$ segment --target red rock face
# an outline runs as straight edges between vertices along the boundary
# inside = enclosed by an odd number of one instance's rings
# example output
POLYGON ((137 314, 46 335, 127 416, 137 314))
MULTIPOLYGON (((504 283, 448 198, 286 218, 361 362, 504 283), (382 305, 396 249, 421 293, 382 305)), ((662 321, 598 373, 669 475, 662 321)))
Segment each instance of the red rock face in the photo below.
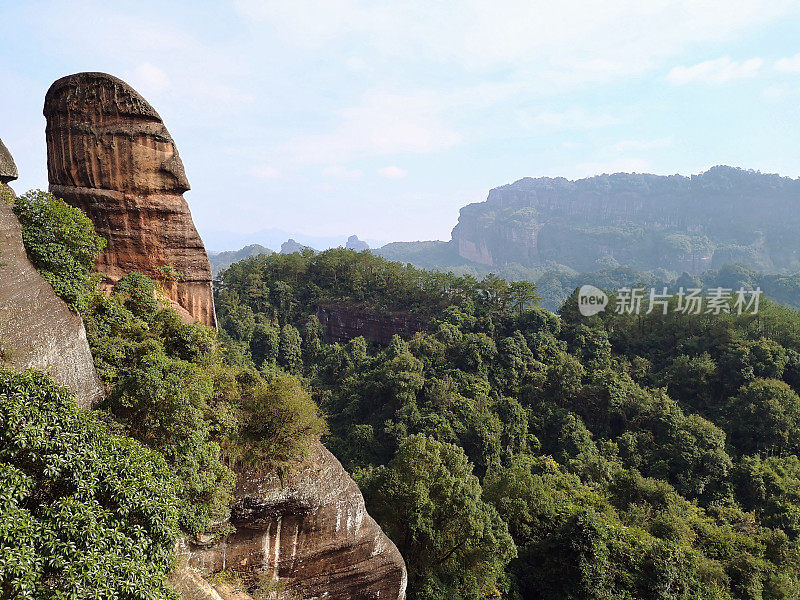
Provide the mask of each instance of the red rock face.
POLYGON ((102 398, 103 391, 95 370, 83 323, 80 316, 70 311, 66 304, 57 296, 50 285, 36 270, 27 257, 22 237, 22 228, 12 209, 14 191, 5 184, 17 178, 17 169, 11 156, 0 139, 0 365, 21 371, 32 369, 47 371, 55 382, 72 390, 79 406, 89 409, 102 398))
POLYGON ((325 339, 328 343, 339 342, 346 342, 362 335, 366 340, 385 346, 389 344, 394 335, 399 335, 403 340, 408 340, 418 332, 425 331, 428 324, 426 319, 403 311, 394 311, 381 313, 353 306, 333 304, 326 304, 317 307, 316 315, 322 326, 325 339))
POLYGON ((223 541, 203 547, 186 541, 181 550, 188 559, 188 565, 206 574, 231 569, 252 577, 267 577, 276 583, 278 600, 301 598, 324 598, 328 600, 404 600, 407 580, 404 561, 397 549, 367 512, 359 489, 335 457, 318 442, 311 450, 311 454, 300 469, 281 479, 276 472, 264 473, 253 471, 239 474, 231 522, 237 528, 237 532, 223 541))
POLYGON ((47 123, 48 172, 51 192, 84 211, 92 220, 98 233, 108 241, 106 251, 98 258, 97 267, 112 284, 128 273, 137 271, 156 279, 162 279, 161 268, 170 264, 181 276, 180 281, 167 284, 167 291, 173 303, 187 319, 199 321, 211 327, 216 327, 209 261, 183 195, 190 187, 175 144, 157 112, 134 90, 121 80, 103 73, 81 73, 61 78, 53 84, 46 95, 44 110, 47 123))

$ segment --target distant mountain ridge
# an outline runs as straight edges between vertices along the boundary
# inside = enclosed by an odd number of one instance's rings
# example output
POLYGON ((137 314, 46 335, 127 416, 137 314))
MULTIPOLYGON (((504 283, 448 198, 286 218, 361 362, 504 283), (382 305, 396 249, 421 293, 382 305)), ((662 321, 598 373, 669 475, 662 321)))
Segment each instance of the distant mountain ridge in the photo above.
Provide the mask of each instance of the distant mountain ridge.
POLYGON ((620 266, 697 273, 731 263, 747 264, 764 271, 787 272, 800 270, 800 180, 720 165, 693 177, 622 173, 572 180, 561 178, 526 178, 491 190, 486 201, 463 207, 449 242, 390 243, 377 252, 385 257, 429 267, 445 268, 471 264, 496 269, 515 264, 529 269, 558 266, 584 271, 620 266))

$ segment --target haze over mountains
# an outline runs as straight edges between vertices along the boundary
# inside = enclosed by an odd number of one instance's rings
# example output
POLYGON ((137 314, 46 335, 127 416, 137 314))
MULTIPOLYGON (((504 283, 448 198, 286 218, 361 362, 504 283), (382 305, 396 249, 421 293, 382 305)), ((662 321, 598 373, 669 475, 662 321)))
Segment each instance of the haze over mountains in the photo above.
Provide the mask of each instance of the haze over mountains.
POLYGON ((392 243, 380 249, 380 254, 395 260, 403 260, 423 266, 455 266, 471 264, 498 269, 516 265, 530 269, 561 266, 583 272, 618 266, 697 273, 731 263, 743 263, 767 272, 788 272, 800 269, 800 242, 794 233, 800 220, 800 180, 747 170, 721 166, 690 177, 619 173, 571 181, 563 178, 526 178, 490 191, 487 201, 463 207, 449 242, 392 243))
MULTIPOLYGON (((537 279, 546 272, 578 273, 605 271, 625 267, 640 272, 655 272, 664 281, 684 273, 697 274, 731 264, 744 264, 759 272, 787 274, 800 271, 800 239, 795 234, 800 223, 800 180, 720 165, 693 177, 627 173, 603 175, 573 181, 563 178, 526 178, 491 190, 486 201, 463 207, 449 241, 392 242, 372 251, 384 257, 422 267, 483 275, 491 271, 510 279, 537 279)), ((235 254, 242 257, 258 252, 251 246, 235 254)), ((283 244, 284 253, 299 246, 283 244)), ((319 250, 325 246, 305 243, 319 250)), ((234 258, 228 252, 225 261, 234 258)))

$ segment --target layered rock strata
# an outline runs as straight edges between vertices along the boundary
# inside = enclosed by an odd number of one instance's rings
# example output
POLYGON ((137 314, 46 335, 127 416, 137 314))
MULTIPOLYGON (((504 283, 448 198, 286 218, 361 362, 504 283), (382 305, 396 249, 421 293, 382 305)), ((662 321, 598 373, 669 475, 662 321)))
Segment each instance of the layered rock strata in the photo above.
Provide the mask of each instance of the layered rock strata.
POLYGON ((204 544, 184 541, 182 551, 190 566, 205 574, 231 569, 237 571, 246 580, 271 582, 279 600, 293 598, 339 600, 401 600, 405 598, 406 574, 404 562, 397 549, 367 512, 359 489, 335 457, 318 442, 301 468, 282 478, 275 472, 250 471, 239 474, 231 523, 238 531, 220 542, 204 544))
POLYGON ((107 239, 107 249, 97 260, 97 270, 107 275, 109 286, 131 271, 138 271, 163 282, 170 298, 187 320, 196 320, 212 327, 216 327, 209 261, 183 193, 191 189, 175 144, 158 113, 133 88, 115 77, 101 73, 80 73, 57 80, 47 92, 44 108, 47 123, 48 173, 51 192, 84 211, 93 220, 97 233, 107 239), (169 276, 170 265, 179 274, 177 280, 169 276))
POLYGON ((325 340, 330 343, 348 341, 356 337, 362 336, 367 340, 384 346, 389 344, 394 335, 399 335, 402 339, 409 340, 415 333, 427 330, 427 320, 419 316, 400 311, 378 312, 353 306, 334 304, 325 304, 317 307, 316 315, 321 323, 325 340))
POLYGON ((89 408, 102 397, 102 388, 97 376, 81 318, 70 310, 28 260, 23 243, 21 226, 12 210, 13 192, 7 184, 17 178, 17 169, 9 152, 0 140, 0 363, 18 370, 35 369, 48 372, 56 382, 72 390, 80 407, 89 408))

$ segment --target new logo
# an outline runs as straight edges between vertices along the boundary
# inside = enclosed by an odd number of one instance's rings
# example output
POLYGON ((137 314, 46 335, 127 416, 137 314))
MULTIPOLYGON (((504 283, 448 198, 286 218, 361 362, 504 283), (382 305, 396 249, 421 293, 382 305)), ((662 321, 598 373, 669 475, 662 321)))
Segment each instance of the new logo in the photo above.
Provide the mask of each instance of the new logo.
POLYGON ((578 306, 580 314, 584 316, 591 316, 604 311, 609 301, 608 297, 604 291, 592 285, 584 285, 580 287, 578 294, 578 306))

